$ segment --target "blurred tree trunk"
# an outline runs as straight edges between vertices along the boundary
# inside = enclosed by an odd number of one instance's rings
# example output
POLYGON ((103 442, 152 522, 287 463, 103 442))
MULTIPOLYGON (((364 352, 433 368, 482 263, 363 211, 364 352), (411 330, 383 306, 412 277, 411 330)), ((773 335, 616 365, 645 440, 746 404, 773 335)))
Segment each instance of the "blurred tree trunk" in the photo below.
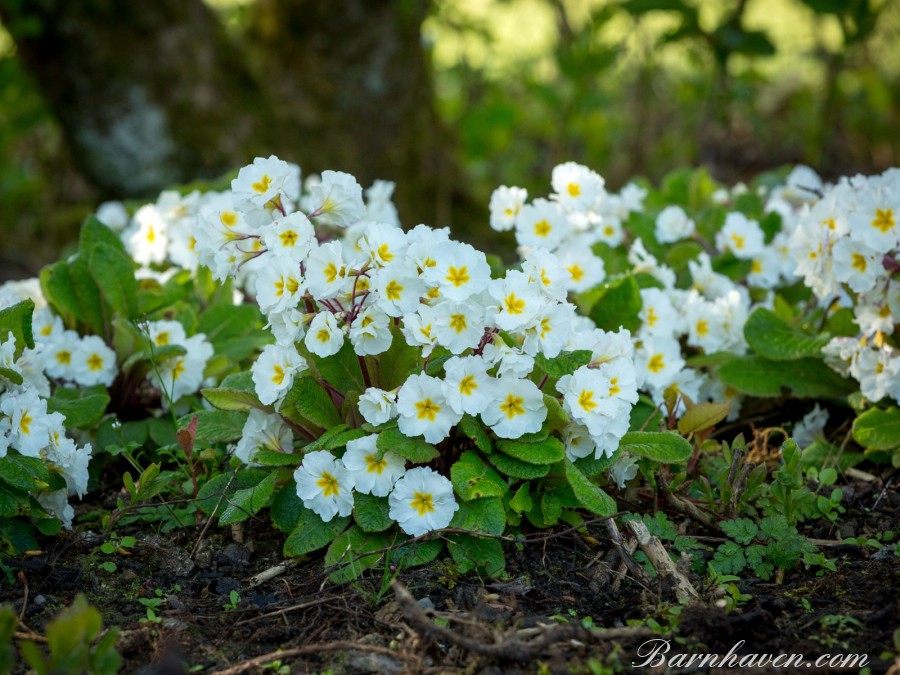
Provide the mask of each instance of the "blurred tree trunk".
POLYGON ((458 199, 449 139, 437 122, 427 56, 422 48, 420 30, 430 6, 429 0, 260 0, 250 8, 243 45, 234 44, 203 0, 0 0, 0 17, 13 36, 21 56, 54 111, 85 173, 110 195, 150 195, 168 184, 216 175, 272 153, 300 164, 306 174, 331 168, 352 172, 366 188, 376 177, 397 181, 396 200, 404 223, 448 224, 453 199, 458 199))

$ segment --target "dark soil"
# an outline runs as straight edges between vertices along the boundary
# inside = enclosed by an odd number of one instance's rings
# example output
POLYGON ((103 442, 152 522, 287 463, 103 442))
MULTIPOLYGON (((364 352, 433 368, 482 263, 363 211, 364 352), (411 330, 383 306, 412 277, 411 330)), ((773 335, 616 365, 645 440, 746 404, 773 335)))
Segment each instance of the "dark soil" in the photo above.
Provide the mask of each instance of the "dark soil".
MULTIPOLYGON (((23 612, 23 625, 36 633, 80 592, 101 611, 105 627, 119 627, 118 647, 126 663, 122 671, 173 675, 186 672, 481 673, 585 673, 630 672, 646 660, 637 654, 655 626, 671 644, 671 652, 726 653, 740 640, 746 641, 739 653, 800 654, 810 661, 824 654, 866 654, 872 672, 900 671, 892 632, 900 625, 900 562, 888 546, 880 551, 851 545, 826 546, 826 555, 836 560, 838 570, 820 575, 801 566, 786 572, 782 584, 748 581, 737 584, 751 599, 726 612, 722 590, 704 588, 699 577, 691 576, 703 601, 683 608, 652 582, 646 588, 628 575, 614 591, 604 560, 613 560, 603 524, 593 525, 590 537, 570 532, 519 548, 506 546, 508 579, 500 582, 456 574, 453 566, 440 560, 422 569, 401 571, 396 578, 419 602, 405 602, 390 585, 390 570, 375 568, 353 585, 336 587, 326 581, 321 556, 310 556, 255 588, 249 585, 250 577, 281 562, 282 536, 260 520, 245 524, 242 543, 234 542, 232 530, 199 529, 159 535, 135 528, 120 528, 117 533, 138 538, 129 555, 100 553, 101 536, 91 531, 73 532, 48 542, 45 554, 6 562, 18 579, 0 586, 0 600, 23 612), (167 601, 158 608, 158 621, 149 621, 139 598, 156 598, 158 589, 167 601), (259 665, 279 659, 277 655, 247 662, 280 649, 288 650, 283 671, 262 670, 259 665), (614 639, 600 639, 581 624, 599 628, 628 627, 614 639), (241 594, 236 609, 225 609, 232 589, 241 594), (118 568, 113 574, 98 567, 103 561, 114 561, 118 568)), ((843 537, 900 528, 900 494, 879 482, 848 485, 850 510, 840 525, 843 537)), ((804 533, 822 539, 839 538, 830 527, 817 525, 804 533)), ((834 668, 806 666, 777 672, 834 672, 834 668)), ((737 668, 717 672, 776 672, 776 668, 737 668)), ((677 514, 669 514, 694 534, 704 534, 677 514)), ((688 666, 668 672, 707 672, 702 668, 688 666)), ((666 672, 662 667, 643 672, 666 672)))

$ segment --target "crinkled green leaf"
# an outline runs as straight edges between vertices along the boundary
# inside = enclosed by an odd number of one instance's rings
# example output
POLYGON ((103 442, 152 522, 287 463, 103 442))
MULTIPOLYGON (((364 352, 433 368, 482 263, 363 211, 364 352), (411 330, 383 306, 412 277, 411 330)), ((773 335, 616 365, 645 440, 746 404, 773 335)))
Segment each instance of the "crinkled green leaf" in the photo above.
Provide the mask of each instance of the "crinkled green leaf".
POLYGON ((668 432, 628 432, 623 436, 618 449, 665 464, 684 462, 692 455, 692 446, 683 438, 676 434, 668 432))
POLYGON ((410 438, 406 436, 396 428, 389 428, 379 433, 376 443, 378 450, 393 452, 410 461, 418 464, 428 462, 436 458, 439 454, 436 448, 432 445, 419 438, 410 438))
POLYGON ((544 465, 554 464, 562 460, 565 456, 565 446, 560 440, 554 437, 549 437, 542 441, 534 443, 524 443, 517 440, 498 440, 497 445, 502 452, 523 462, 531 464, 544 465))
POLYGON ((831 340, 829 335, 807 335, 796 329, 770 310, 763 307, 757 307, 750 315, 744 326, 744 335, 748 343, 757 355, 776 361, 793 360, 801 358, 816 358, 821 356, 821 350, 831 340))
POLYGON ((886 409, 876 408, 870 408, 857 417, 854 421, 852 429, 854 440, 866 449, 887 450, 900 446, 900 409, 892 406, 886 409))
POLYGON ((508 491, 508 486, 505 480, 474 451, 466 451, 461 454, 459 458, 451 467, 451 478, 455 491, 462 499, 467 501, 484 497, 501 497, 508 491))
POLYGON ((615 500, 598 486, 594 484, 567 458, 564 462, 565 474, 577 500, 584 508, 598 515, 607 516, 614 514, 617 509, 615 500))

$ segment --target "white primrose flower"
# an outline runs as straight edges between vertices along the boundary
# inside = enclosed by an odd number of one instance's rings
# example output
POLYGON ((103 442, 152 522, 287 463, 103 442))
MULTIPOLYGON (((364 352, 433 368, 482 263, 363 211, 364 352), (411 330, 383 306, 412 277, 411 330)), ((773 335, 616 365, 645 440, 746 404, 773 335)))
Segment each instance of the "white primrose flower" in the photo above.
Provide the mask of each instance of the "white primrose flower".
POLYGON ((564 268, 570 274, 570 280, 565 284, 566 290, 578 293, 592 288, 602 282, 606 276, 604 263, 602 259, 592 253, 589 246, 573 245, 565 244, 556 251, 556 255, 564 268))
POLYGON ((659 243, 673 243, 691 237, 695 230, 695 224, 693 220, 689 218, 683 209, 679 206, 672 205, 664 208, 657 217, 655 224, 655 234, 656 238, 659 243))
POLYGON ((397 396, 395 392, 389 392, 373 387, 368 387, 359 399, 359 409, 360 413, 369 424, 376 426, 383 424, 396 417, 398 413, 396 408, 397 396))
POLYGON ((268 323, 266 327, 270 330, 279 345, 292 345, 296 343, 304 337, 306 330, 305 322, 306 316, 302 311, 296 308, 290 308, 280 312, 271 312, 267 315, 268 323))
POLYGON ((816 442, 825 440, 824 430, 829 418, 829 413, 827 409, 822 409, 817 402, 813 409, 802 418, 799 422, 795 424, 790 437, 797 443, 799 447, 804 449, 816 442))
POLYGON ((380 269, 375 272, 372 285, 375 291, 377 307, 390 317, 399 317, 416 310, 427 290, 425 282, 411 270, 401 263, 380 269))
POLYGON ((366 214, 366 209, 362 195, 362 188, 353 176, 344 172, 332 171, 324 171, 321 175, 321 181, 310 188, 309 193, 303 203, 311 218, 315 218, 316 222, 334 226, 346 228, 362 220, 366 214))
POLYGON ((441 297, 458 302, 462 301, 484 290, 490 281, 490 268, 484 254, 467 244, 451 241, 439 250, 434 251, 437 263, 432 267, 427 267, 423 272, 426 282, 436 285, 439 289, 441 297))
POLYGON ((680 321, 669 297, 666 293, 656 288, 640 289, 642 307, 637 316, 643 321, 639 332, 641 336, 652 336, 656 335, 671 336, 678 332, 680 321))
POLYGON ((522 246, 533 248, 543 248, 551 251, 558 247, 571 231, 567 218, 557 205, 543 198, 539 198, 521 208, 515 224, 517 241, 522 246))
POLYGON ((74 516, 74 509, 68 502, 67 489, 61 489, 53 492, 42 492, 38 494, 37 498, 42 507, 50 514, 59 519, 65 529, 71 529, 74 516))
POLYGON ((444 363, 444 391, 447 402, 457 414, 479 415, 495 397, 495 390, 496 380, 486 373, 492 364, 478 356, 469 356, 463 357, 453 356, 444 363))
POLYGON ((442 301, 433 306, 435 320, 433 328, 437 343, 446 348, 453 354, 460 354, 467 349, 476 347, 485 333, 485 314, 483 306, 470 300, 463 302, 442 301))
POLYGON ((549 358, 556 358, 567 344, 575 315, 575 307, 568 303, 553 305, 546 305, 540 309, 532 321, 523 328, 525 337, 522 348, 526 354, 534 355, 539 352, 549 358))
POLYGON ((315 451, 304 456, 302 463, 293 474, 297 487, 297 495, 302 500, 305 507, 315 512, 325 522, 329 522, 336 516, 350 516, 353 506, 354 474, 347 470, 342 462, 326 451, 315 451))
POLYGON ((409 377, 399 390, 397 398, 398 423, 400 431, 408 437, 423 436, 428 443, 438 443, 448 436, 450 430, 461 418, 463 414, 454 412, 446 399, 442 381, 424 374, 414 374, 409 377))
POLYGON ((777 252, 771 247, 765 247, 762 253, 752 259, 750 271, 747 276, 747 282, 749 286, 757 288, 772 289, 778 285, 782 275, 782 262, 777 252))
POLYGON ((35 311, 33 315, 32 328, 35 342, 46 343, 51 343, 62 335, 65 329, 60 317, 54 314, 49 308, 45 307, 35 311))
POLYGON ((715 243, 718 250, 722 252, 731 252, 740 259, 751 259, 761 254, 765 245, 763 232, 757 221, 748 219, 743 213, 733 212, 727 215, 723 226, 716 235, 715 243))
POLYGON ((423 356, 428 357, 437 343, 435 330, 436 314, 433 308, 424 304, 419 306, 416 312, 405 315, 401 327, 401 331, 408 345, 422 348, 423 356))
POLYGON ((148 265, 152 263, 161 263, 165 261, 168 241, 167 234, 167 225, 155 204, 148 204, 141 207, 135 214, 132 228, 125 238, 125 244, 129 253, 136 262, 142 265, 148 265))
MULTIPOLYGON (((11 422, 9 418, 0 415, 0 459, 6 457, 11 440, 10 438, 11 422)), ((0 395, 0 404, 2 404, 4 398, 0 395)))
POLYGON ((9 428, 6 434, 8 441, 8 445, 19 451, 23 455, 33 457, 39 457, 41 451, 49 444, 49 424, 46 401, 38 396, 36 392, 26 389, 17 394, 5 394, 0 401, 0 410, 9 420, 9 428))
POLYGON ((187 338, 184 328, 180 322, 168 320, 160 320, 147 323, 147 328, 148 336, 155 347, 164 347, 170 345, 180 345, 184 343, 187 338))
POLYGON ((268 259, 266 266, 261 269, 256 278, 256 298, 262 312, 267 314, 272 313, 279 313, 298 306, 306 290, 306 282, 300 271, 299 263, 286 256, 273 256, 268 259))
POLYGON ((294 346, 283 346, 271 344, 266 345, 251 369, 256 393, 260 401, 266 405, 281 402, 293 384, 294 376, 308 369, 306 360, 298 354, 294 346))
POLYGON ((70 381, 74 379, 73 364, 73 356, 80 343, 80 337, 74 330, 64 330, 45 346, 44 370, 51 377, 70 381))
POLYGON ((117 369, 115 352, 105 344, 101 337, 93 335, 81 338, 71 354, 71 374, 76 383, 85 386, 92 386, 98 384, 110 386, 118 373, 117 369))
POLYGON ((316 242, 314 228, 306 216, 298 211, 277 219, 272 223, 264 227, 261 236, 266 249, 274 256, 287 258, 296 264, 305 259, 316 242))
POLYGON ((523 378, 530 374, 534 367, 534 357, 524 353, 520 350, 505 344, 495 337, 496 341, 488 343, 482 351, 482 357, 493 366, 497 366, 497 377, 523 378))
POLYGON ((563 395, 563 407, 572 419, 586 426, 593 436, 597 433, 591 428, 597 421, 603 427, 606 423, 601 418, 614 416, 622 412, 621 401, 610 397, 610 393, 614 388, 609 378, 598 370, 582 366, 570 375, 565 375, 557 380, 556 390, 563 395))
POLYGON ((893 357, 887 349, 863 348, 859 353, 854 364, 854 375, 860 384, 860 390, 867 399, 874 403, 879 401, 897 388, 897 380, 900 376, 900 358, 893 357))
POLYGON ((833 270, 834 277, 837 281, 844 282, 856 293, 863 293, 872 290, 881 274, 885 273, 882 263, 882 254, 878 251, 869 247, 866 243, 849 238, 840 238, 834 245, 832 250, 833 270))
POLYGON ((451 482, 428 467, 416 467, 408 471, 398 480, 389 496, 389 516, 397 522, 404 533, 416 537, 448 526, 459 507, 455 499, 451 482))
POLYGON ((366 219, 392 225, 399 228, 400 224, 398 213, 396 207, 391 200, 396 186, 394 182, 382 180, 375 180, 372 186, 365 190, 366 212, 366 219))
POLYGON ((494 397, 480 414, 482 419, 494 432, 499 438, 515 439, 525 434, 539 431, 548 414, 542 393, 534 383, 529 380, 510 377, 502 377, 495 381, 494 397))
POLYGON ((126 228, 130 220, 128 213, 124 205, 119 201, 107 201, 100 204, 96 211, 95 216, 99 221, 115 232, 120 232, 126 228))
POLYGON ((206 335, 201 333, 186 339, 181 344, 186 350, 186 354, 167 358, 158 364, 158 369, 151 370, 147 378, 156 386, 164 391, 168 400, 174 403, 184 396, 198 391, 203 382, 203 374, 209 359, 213 356, 214 350, 212 346, 206 339, 206 335))
POLYGON ((344 333, 335 316, 328 311, 321 311, 314 316, 305 335, 304 342, 309 351, 318 356, 324 358, 337 353, 344 344, 344 333))
POLYGON ((587 428, 577 423, 569 423, 563 431, 563 438, 566 448, 566 456, 570 461, 594 455, 596 451, 596 446, 587 428))
POLYGON ((342 458, 343 464, 353 476, 354 484, 357 491, 379 497, 388 496, 395 484, 406 472, 404 459, 395 453, 388 451, 380 453, 376 446, 378 434, 372 434, 361 438, 348 441, 346 445, 346 451, 342 458))
POLYGON ((683 367, 685 363, 681 355, 680 345, 674 338, 657 336, 645 339, 635 355, 635 364, 643 376, 643 380, 650 389, 662 391, 673 382, 676 375, 683 367))
POLYGON ((522 272, 527 275, 529 283, 538 285, 546 297, 557 302, 565 302, 568 288, 572 280, 571 272, 564 267, 559 257, 545 249, 534 249, 522 260, 522 272))
POLYGON ((900 227, 897 222, 900 212, 900 193, 897 189, 884 191, 868 188, 860 191, 857 195, 856 209, 849 217, 849 223, 852 236, 878 252, 885 253, 900 244, 900 227))
POLYGON ((688 268, 692 278, 692 288, 698 291, 708 298, 713 299, 724 295, 733 289, 734 285, 729 278, 712 270, 712 262, 710 257, 706 252, 702 252, 693 260, 688 261, 688 268))
POLYGON ((355 352, 358 356, 375 355, 388 351, 392 342, 393 335, 390 329, 391 320, 389 316, 375 306, 370 306, 358 314, 350 326, 349 336, 355 352))
POLYGON ((556 166, 552 171, 551 182, 555 194, 552 196, 569 209, 587 209, 592 207, 600 196, 604 194, 604 179, 597 173, 582 165, 572 162, 567 162, 556 166))
POLYGON ((230 184, 236 208, 243 211, 264 208, 281 194, 294 203, 299 196, 300 184, 300 169, 272 155, 267 158, 256 157, 252 164, 242 167, 237 176, 230 184))
POLYGON ((618 217, 607 215, 602 218, 600 223, 598 223, 593 232, 596 241, 606 244, 612 248, 616 248, 622 244, 624 240, 624 229, 621 221, 618 217))
POLYGON ((674 271, 666 265, 662 264, 651 254, 646 249, 641 239, 637 238, 630 247, 628 252, 627 261, 633 265, 632 274, 645 273, 649 274, 661 282, 666 290, 670 290, 674 287, 676 279, 674 271))
POLYGON ((358 247, 366 256, 371 265, 378 267, 385 267, 403 259, 407 243, 405 233, 399 228, 392 225, 381 223, 370 222, 365 225, 363 232, 357 243, 358 247))
POLYGON ((241 437, 234 450, 234 455, 246 464, 253 464, 252 459, 254 454, 260 450, 270 450, 285 453, 293 453, 293 434, 280 415, 267 413, 261 410, 253 408, 250 412, 243 428, 241 437))
POLYGON ((489 205, 490 217, 490 227, 496 231, 508 231, 514 228, 517 216, 527 200, 527 190, 517 187, 500 186, 494 190, 491 196, 489 205))
POLYGON ((610 476, 621 490, 625 487, 626 482, 632 479, 637 475, 638 469, 638 459, 629 453, 622 452, 608 471, 610 476))
POLYGON ((333 298, 343 290, 347 280, 348 271, 343 256, 342 244, 337 241, 332 241, 313 248, 310 252, 306 262, 306 278, 308 290, 315 299, 320 300, 333 298))
POLYGON ((491 281, 488 290, 491 296, 496 302, 497 313, 494 321, 498 327, 505 330, 515 330, 523 328, 532 321, 546 302, 541 296, 539 288, 534 284, 529 284, 527 275, 522 272, 512 270, 507 272, 505 278, 491 281))

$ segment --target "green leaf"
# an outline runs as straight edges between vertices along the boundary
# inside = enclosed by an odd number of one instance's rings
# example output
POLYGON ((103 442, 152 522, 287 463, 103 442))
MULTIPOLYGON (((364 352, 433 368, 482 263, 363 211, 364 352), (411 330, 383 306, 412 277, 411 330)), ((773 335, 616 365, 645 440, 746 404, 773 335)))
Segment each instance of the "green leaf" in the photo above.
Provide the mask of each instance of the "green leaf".
POLYGON ((493 444, 489 435, 483 424, 475 417, 468 415, 464 415, 458 424, 458 429, 469 438, 473 441, 476 447, 486 454, 490 454, 493 450, 493 444))
MULTIPOLYGON (((0 543, 8 542, 17 553, 28 551, 40 550, 40 546, 36 540, 34 530, 26 519, 18 518, 0 518, 0 543)), ((12 672, 11 668, 10 670, 0 670, 0 672, 12 672)), ((8 606, 0 606, 0 612, 8 606)), ((14 617, 14 625, 18 624, 14 617)), ((11 635, 9 644, 12 644, 11 635)))
POLYGON ((497 535, 502 535, 506 525, 506 515, 502 500, 496 497, 487 497, 459 503, 459 508, 454 515, 450 523, 451 527, 497 535))
POLYGON ((0 459, 0 479, 12 487, 28 491, 38 488, 41 483, 46 484, 49 480, 49 471, 43 461, 39 458, 23 456, 10 451, 5 458, 0 459))
POLYGON ((277 476, 277 472, 273 471, 255 485, 249 487, 237 489, 227 500, 227 504, 219 517, 219 525, 227 525, 246 520, 268 505, 274 492, 277 476))
POLYGON ((259 449, 251 455, 250 460, 254 463, 262 465, 275 467, 280 466, 297 466, 302 462, 299 457, 289 453, 268 449, 259 449))
POLYGON ((623 437, 618 448, 663 464, 684 462, 691 456, 692 446, 683 438, 676 434, 668 432, 628 432, 623 437))
POLYGON ((726 418, 730 410, 731 406, 731 402, 719 403, 706 402, 699 404, 688 410, 684 414, 678 421, 678 430, 681 434, 686 435, 690 433, 703 431, 711 428, 726 418))
POLYGON ((410 438, 406 436, 396 428, 389 428, 379 433, 376 444, 377 449, 381 451, 391 451, 404 458, 414 463, 425 463, 437 458, 440 452, 432 445, 419 438, 410 438))
POLYGON ((4 367, 0 367, 0 377, 4 378, 11 382, 12 384, 16 385, 20 385, 23 383, 23 379, 21 375, 14 370, 4 367))
POLYGON ((0 310, 0 342, 7 342, 10 331, 15 339, 15 345, 14 360, 19 357, 26 347, 33 349, 35 345, 32 332, 32 317, 34 309, 34 302, 29 299, 0 310))
POLYGON ((436 559, 443 549, 444 543, 442 539, 433 539, 429 540, 411 542, 398 547, 391 552, 391 562, 400 569, 405 569, 425 565, 436 559))
POLYGON ((404 383, 413 369, 419 368, 419 359, 421 352, 419 348, 409 345, 398 327, 392 324, 391 329, 393 336, 390 348, 385 352, 378 355, 377 359, 370 359, 369 362, 375 366, 369 368, 374 371, 373 377, 379 388, 389 391, 398 387, 404 383))
POLYGON ((0 518, 11 517, 27 514, 28 510, 28 495, 20 490, 4 484, 0 482, 0 518))
POLYGON ((296 377, 292 386, 280 408, 279 412, 290 420, 301 423, 308 421, 314 425, 323 429, 340 424, 342 420, 330 396, 315 378, 307 376, 296 377))
POLYGON ((519 514, 530 511, 533 507, 533 502, 530 494, 529 483, 523 483, 517 490, 509 502, 509 505, 512 510, 519 514))
POLYGON ((834 372, 820 360, 807 358, 790 361, 773 361, 755 356, 734 358, 719 369, 719 378, 727 385, 747 395, 759 397, 780 397, 784 395, 800 398, 840 398, 849 394, 857 388, 856 384, 834 372))
POLYGON ((92 214, 87 217, 83 223, 79 235, 79 239, 78 248, 79 252, 89 256, 96 246, 101 245, 105 245, 110 247, 119 253, 127 254, 124 244, 116 233, 110 228, 104 224, 92 214))
POLYGON ((543 399, 548 412, 546 422, 548 429, 554 431, 561 431, 569 424, 570 420, 569 416, 563 409, 558 399, 550 395, 544 394, 543 399))
POLYGON ((295 527, 285 542, 283 548, 284 557, 293 557, 303 555, 323 548, 328 545, 345 530, 350 521, 350 517, 336 517, 326 523, 315 512, 300 505, 295 527))
POLYGON ((591 362, 592 352, 589 350, 578 350, 571 352, 562 352, 557 357, 550 359, 540 353, 536 354, 535 361, 536 365, 542 369, 549 377, 557 379, 566 375, 572 374, 580 367, 586 365, 591 362))
POLYGON ((240 411, 208 410, 201 410, 195 413, 190 413, 178 420, 178 429, 185 429, 195 415, 198 419, 197 432, 195 438, 195 444, 209 444, 217 442, 228 442, 238 440, 242 435, 244 425, 247 419, 247 413, 240 411))
POLYGON ((79 256, 67 262, 68 274, 68 281, 76 293, 78 310, 74 317, 79 323, 84 325, 96 334, 103 335, 106 323, 106 315, 100 291, 91 274, 87 260, 84 256, 79 256))
POLYGON ((354 518, 358 526, 366 532, 381 532, 391 527, 394 523, 389 514, 389 505, 387 497, 377 497, 369 494, 365 494, 357 491, 354 495, 354 506, 353 510, 354 518))
POLYGON ((302 502, 297 495, 295 482, 291 481, 280 488, 273 497, 270 509, 270 516, 275 527, 284 533, 290 533, 296 528, 301 514, 304 509, 302 502))
POLYGON ((744 326, 744 335, 749 345, 758 355, 775 361, 794 360, 802 358, 813 358, 820 357, 822 348, 829 343, 830 335, 808 335, 798 331, 769 309, 758 307, 751 314, 744 326))
POLYGON ((328 357, 322 358, 310 353, 304 348, 303 352, 307 359, 319 373, 321 377, 342 394, 346 394, 350 391, 354 390, 362 392, 366 389, 358 359, 350 343, 346 342, 336 354, 328 357))
POLYGON ((566 477, 579 503, 587 510, 598 515, 607 516, 614 514, 617 510, 616 501, 600 488, 592 483, 570 460, 566 459, 564 465, 566 477))
POLYGON ((491 539, 469 535, 458 534, 450 537, 447 543, 448 548, 460 574, 465 574, 473 570, 477 570, 489 577, 496 577, 502 574, 505 568, 505 558, 501 542, 491 539))
POLYGON ((488 457, 488 460, 502 473, 513 478, 518 478, 529 480, 544 477, 549 473, 550 465, 537 465, 524 462, 502 453, 494 453, 488 457))
POLYGON ((544 440, 534 443, 525 443, 514 440, 498 440, 498 446, 501 451, 519 460, 530 464, 545 465, 554 464, 562 460, 565 456, 565 446, 560 440, 554 437, 549 437, 544 440))
POLYGON ((271 334, 263 330, 264 320, 257 306, 252 304, 234 305, 229 301, 215 303, 202 312, 199 319, 198 331, 204 333, 214 348, 216 354, 222 354, 235 361, 240 361, 250 356, 257 349, 272 341, 271 334))
POLYGON ((634 277, 630 274, 611 280, 602 286, 600 296, 591 309, 590 317, 598 327, 606 331, 616 331, 623 327, 635 332, 640 326, 640 320, 638 315, 642 307, 642 301, 639 287, 634 277))
POLYGON ((376 553, 369 555, 364 554, 374 551, 379 551, 391 545, 397 535, 396 532, 368 533, 357 526, 353 526, 332 542, 325 556, 325 562, 326 568, 335 567, 334 571, 329 575, 329 581, 335 584, 343 584, 354 580, 360 576, 365 570, 375 566, 384 556, 384 552, 376 553))
POLYGON ((135 278, 135 265, 131 258, 123 252, 105 243, 99 243, 93 247, 89 257, 89 266, 90 272, 101 294, 111 308, 121 316, 131 319, 135 318, 138 312, 137 293, 137 282, 135 278))
POLYGON ((725 534, 733 539, 740 544, 745 545, 749 544, 754 541, 759 530, 756 524, 751 520, 747 518, 739 518, 730 520, 724 520, 720 522, 720 526, 725 534))
POLYGON ((332 450, 346 446, 349 441, 361 438, 369 435, 365 430, 348 428, 345 424, 340 424, 329 429, 316 439, 304 447, 304 451, 308 453, 315 450, 332 450))
POLYGON ((208 402, 220 410, 240 411, 245 411, 255 408, 269 412, 274 412, 273 407, 262 404, 254 393, 244 391, 228 387, 221 386, 202 389, 201 394, 208 402))
POLYGON ((728 541, 718 547, 710 564, 717 573, 721 575, 726 574, 739 574, 746 566, 747 562, 742 547, 733 541, 728 541))
POLYGON ((466 501, 483 497, 502 497, 508 491, 508 486, 505 480, 492 468, 486 464, 478 454, 472 451, 467 451, 462 453, 458 460, 451 466, 451 480, 457 494, 466 501))
POLYGON ((900 446, 900 410, 896 407, 891 407, 887 409, 872 408, 864 412, 855 419, 852 430, 854 440, 866 449, 887 450, 900 446))
POLYGON ((58 387, 47 401, 48 412, 59 412, 65 416, 67 426, 88 430, 94 427, 100 421, 111 401, 105 386, 99 385, 82 389, 66 387, 58 387))

